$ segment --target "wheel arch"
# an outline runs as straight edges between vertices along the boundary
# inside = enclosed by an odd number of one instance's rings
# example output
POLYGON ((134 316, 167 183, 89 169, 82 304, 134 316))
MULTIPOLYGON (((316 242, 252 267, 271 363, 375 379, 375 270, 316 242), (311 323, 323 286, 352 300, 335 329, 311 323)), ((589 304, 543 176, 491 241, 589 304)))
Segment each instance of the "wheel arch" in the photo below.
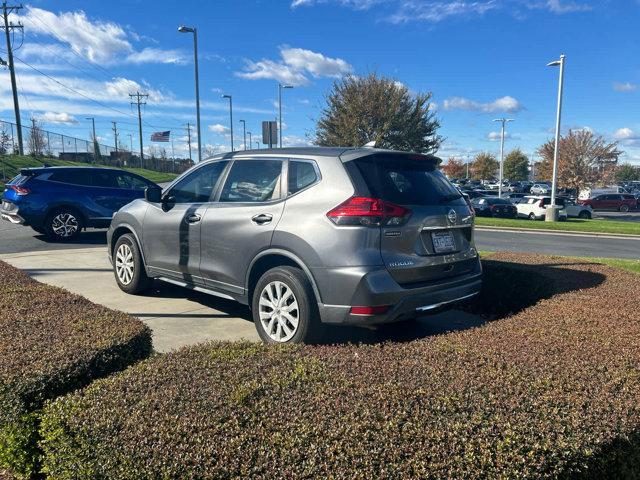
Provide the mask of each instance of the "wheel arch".
POLYGON ((253 291, 260 277, 267 271, 272 268, 279 266, 290 266, 300 268, 310 281, 317 302, 321 302, 321 296, 318 287, 310 269, 306 265, 298 256, 289 251, 281 249, 271 249, 262 252, 255 257, 250 264, 247 272, 245 284, 245 290, 247 293, 247 301, 250 306, 253 293, 253 291))
POLYGON ((135 240, 142 259, 143 265, 147 271, 147 267, 144 252, 142 248, 140 240, 135 230, 131 225, 125 223, 119 225, 115 228, 113 233, 111 237, 111 241, 109 247, 109 253, 112 258, 113 256, 115 246, 119 238, 124 235, 129 233, 133 235, 135 240))

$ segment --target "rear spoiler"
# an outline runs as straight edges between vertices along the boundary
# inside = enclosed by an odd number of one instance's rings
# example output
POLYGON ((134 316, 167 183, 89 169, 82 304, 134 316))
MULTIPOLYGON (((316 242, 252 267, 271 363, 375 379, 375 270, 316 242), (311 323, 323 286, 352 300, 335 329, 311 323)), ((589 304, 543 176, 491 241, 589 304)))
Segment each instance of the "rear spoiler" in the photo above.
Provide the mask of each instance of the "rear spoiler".
POLYGON ((20 174, 24 176, 34 176, 40 173, 40 167, 37 168, 23 168, 20 170, 20 174))

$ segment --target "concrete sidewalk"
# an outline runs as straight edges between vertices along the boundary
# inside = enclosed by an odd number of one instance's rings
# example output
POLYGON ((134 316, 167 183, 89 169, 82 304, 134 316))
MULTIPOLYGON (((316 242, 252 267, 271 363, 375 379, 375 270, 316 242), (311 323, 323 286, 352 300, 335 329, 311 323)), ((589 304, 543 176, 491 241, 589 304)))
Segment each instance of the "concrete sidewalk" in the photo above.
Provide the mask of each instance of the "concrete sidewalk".
MULTIPOLYGON (((25 271, 38 281, 60 287, 81 295, 98 304, 126 312, 143 320, 153 331, 153 343, 156 351, 163 352, 209 340, 239 340, 260 341, 247 306, 158 281, 143 295, 127 295, 118 288, 104 247, 88 248, 6 254, 0 256, 1 260, 25 271)), ((404 341, 427 337, 436 334, 478 326, 484 322, 481 318, 459 311, 450 311, 438 315, 424 317, 410 324, 390 325, 377 330, 348 327, 336 327, 329 329, 326 341, 330 343, 361 342, 404 341)))
POLYGON ((26 272, 38 281, 60 287, 81 295, 96 303, 134 315, 144 321, 154 332, 154 348, 158 351, 165 351, 208 340, 259 340, 248 309, 242 305, 157 281, 151 290, 140 296, 126 294, 117 287, 105 247, 0 255, 0 259, 26 272))

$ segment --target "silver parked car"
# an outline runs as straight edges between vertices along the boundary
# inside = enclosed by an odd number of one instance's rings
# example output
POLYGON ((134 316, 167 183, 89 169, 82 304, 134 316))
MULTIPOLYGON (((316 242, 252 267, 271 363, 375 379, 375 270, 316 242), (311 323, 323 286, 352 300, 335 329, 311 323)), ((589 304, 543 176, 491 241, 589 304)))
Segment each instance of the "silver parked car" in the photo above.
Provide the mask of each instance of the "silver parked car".
POLYGON ((164 189, 148 188, 143 199, 134 201, 116 212, 108 232, 108 247, 117 283, 123 291, 134 294, 147 289, 155 278, 250 305, 257 332, 265 342, 299 342, 314 340, 324 324, 374 325, 409 319, 471 299, 481 288, 481 267, 473 236, 473 215, 466 201, 437 168, 437 157, 366 148, 293 148, 234 152, 216 156, 193 167, 164 189))

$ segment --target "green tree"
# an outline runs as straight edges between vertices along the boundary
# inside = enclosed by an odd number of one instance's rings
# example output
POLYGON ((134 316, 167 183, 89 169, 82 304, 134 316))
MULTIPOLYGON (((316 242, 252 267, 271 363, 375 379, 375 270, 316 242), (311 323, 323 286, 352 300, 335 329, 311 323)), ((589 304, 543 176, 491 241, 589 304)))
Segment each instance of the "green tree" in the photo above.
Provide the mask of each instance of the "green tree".
POLYGON ((392 79, 372 74, 365 77, 348 76, 335 82, 331 91, 326 98, 327 105, 322 111, 316 127, 316 144, 323 146, 361 146, 372 141, 376 142, 377 147, 424 153, 436 153, 443 139, 436 133, 440 126, 430 103, 431 93, 411 94, 407 87, 392 79))
POLYGON ((529 161, 527 155, 522 152, 519 147, 510 152, 504 159, 503 172, 503 177, 512 181, 518 181, 527 180, 529 175, 528 167, 529 161))
POLYGON ((640 180, 640 167, 631 165, 627 163, 618 166, 616 170, 615 176, 615 180, 618 182, 633 181, 640 180))
POLYGON ((487 152, 477 154, 471 166, 472 176, 475 179, 492 179, 496 177, 499 168, 499 164, 494 155, 487 152))

